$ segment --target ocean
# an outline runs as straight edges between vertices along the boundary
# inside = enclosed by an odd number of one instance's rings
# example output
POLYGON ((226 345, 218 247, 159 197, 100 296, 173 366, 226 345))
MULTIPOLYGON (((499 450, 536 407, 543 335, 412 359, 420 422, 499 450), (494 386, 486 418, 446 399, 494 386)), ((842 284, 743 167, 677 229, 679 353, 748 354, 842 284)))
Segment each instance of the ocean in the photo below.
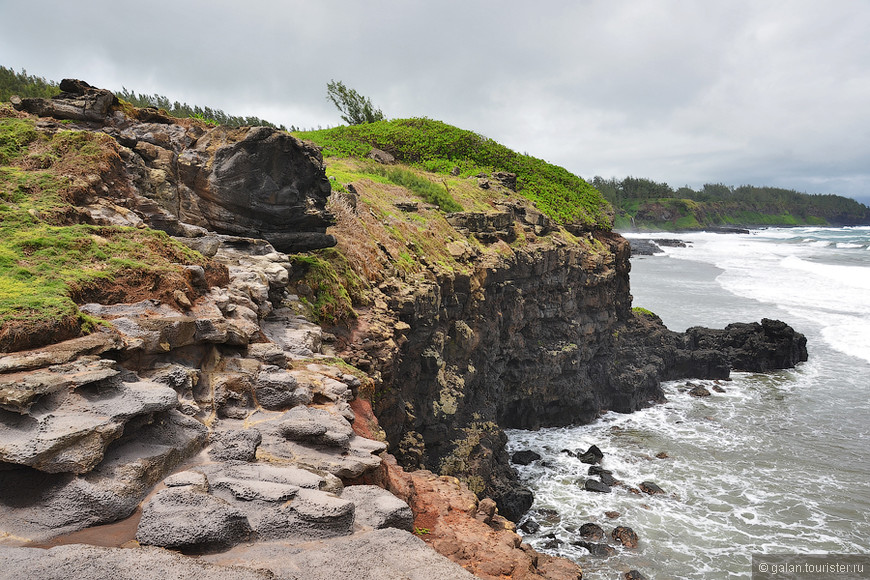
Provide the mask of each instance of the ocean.
POLYGON ((688 247, 665 247, 662 255, 632 258, 631 285, 634 305, 654 311, 673 331, 695 326, 721 328, 731 322, 759 321, 764 317, 783 320, 808 337, 809 360, 794 369, 765 374, 733 373, 731 382, 690 381, 706 385, 713 395, 702 399, 688 395, 685 381, 664 383, 667 402, 630 414, 609 413, 587 426, 508 432, 510 452, 531 448, 543 458, 518 470, 522 481, 535 491, 535 503, 527 516, 541 528, 523 539, 539 550, 579 561, 588 579, 615 579, 634 568, 649 578, 750 578, 752 554, 870 554, 870 227, 757 229, 749 234, 697 233, 625 236, 680 238, 688 247), (621 548, 608 558, 595 557, 578 545, 580 525, 595 522, 608 532, 616 526, 630 526, 641 538, 636 549, 621 548), (603 466, 624 483, 608 494, 588 492, 582 488, 589 467, 561 450, 584 450, 594 443, 604 452, 603 466), (639 495, 629 490, 643 481, 653 481, 666 492, 661 495, 639 495))

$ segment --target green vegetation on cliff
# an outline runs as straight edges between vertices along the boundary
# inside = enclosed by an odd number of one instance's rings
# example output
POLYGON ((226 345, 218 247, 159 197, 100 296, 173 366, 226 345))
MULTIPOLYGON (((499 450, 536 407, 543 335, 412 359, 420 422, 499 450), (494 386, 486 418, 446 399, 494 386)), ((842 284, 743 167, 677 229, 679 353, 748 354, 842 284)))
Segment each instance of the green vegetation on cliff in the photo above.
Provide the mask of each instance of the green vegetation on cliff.
POLYGON ((40 333, 52 333, 56 339, 70 338, 91 327, 95 322, 79 312, 77 305, 92 300, 142 299, 148 297, 172 298, 172 291, 190 289, 181 263, 205 265, 202 256, 173 241, 163 232, 145 229, 88 225, 88 216, 78 206, 118 160, 115 140, 105 134, 77 131, 40 132, 31 118, 15 118, 9 109, 0 107, 0 352, 38 344, 40 333))
POLYGON ((617 229, 689 230, 715 226, 734 226, 849 225, 870 224, 870 208, 852 199, 835 195, 812 195, 782 188, 747 186, 733 187, 720 184, 706 184, 697 191, 687 187, 675 190, 666 183, 659 183, 646 179, 630 177, 621 180, 596 177, 591 182, 613 205, 616 212, 615 225, 617 229))
POLYGON ((324 156, 365 158, 374 148, 388 152, 401 162, 432 173, 443 175, 456 175, 465 178, 478 174, 502 171, 517 174, 517 193, 534 202, 543 213, 562 224, 575 223, 589 229, 611 229, 610 206, 600 193, 582 179, 562 168, 533 157, 515 152, 506 147, 476 133, 426 118, 414 118, 378 122, 316 131, 301 132, 296 135, 324 147, 324 156))

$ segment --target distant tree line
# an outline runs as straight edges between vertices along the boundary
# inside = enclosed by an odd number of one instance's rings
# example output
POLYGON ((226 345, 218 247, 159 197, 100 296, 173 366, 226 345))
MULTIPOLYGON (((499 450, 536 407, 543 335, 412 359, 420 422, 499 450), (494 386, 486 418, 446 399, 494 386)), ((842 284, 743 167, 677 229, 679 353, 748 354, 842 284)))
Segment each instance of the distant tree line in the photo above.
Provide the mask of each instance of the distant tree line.
POLYGON ((723 184, 705 184, 697 190, 684 186, 675 190, 666 183, 643 178, 627 177, 621 180, 615 178, 605 179, 597 175, 590 183, 609 201, 617 208, 625 208, 632 202, 671 199, 691 200, 706 205, 748 209, 768 213, 790 213, 795 215, 828 218, 843 216, 852 216, 863 219, 870 219, 870 208, 850 198, 832 194, 809 194, 782 188, 745 185, 736 187, 723 184))
MULTIPOLYGON (((137 107, 154 107, 165 110, 169 115, 178 118, 196 118, 211 124, 224 125, 232 127, 249 126, 267 126, 287 131, 285 126, 272 123, 254 116, 238 116, 230 115, 221 110, 208 107, 193 106, 175 101, 171 101, 166 97, 158 94, 148 95, 129 90, 123 87, 121 91, 114 91, 117 97, 137 107)), ((18 72, 0 65, 0 101, 9 101, 12 95, 17 95, 23 98, 49 98, 61 93, 58 83, 44 78, 30 75, 23 69, 18 72)), ((291 131, 297 130, 294 126, 291 131)))
POLYGON ((0 102, 6 102, 10 100, 11 96, 17 95, 23 98, 49 98, 61 92, 57 83, 38 76, 30 75, 23 68, 20 72, 16 72, 12 69, 0 66, 0 102))

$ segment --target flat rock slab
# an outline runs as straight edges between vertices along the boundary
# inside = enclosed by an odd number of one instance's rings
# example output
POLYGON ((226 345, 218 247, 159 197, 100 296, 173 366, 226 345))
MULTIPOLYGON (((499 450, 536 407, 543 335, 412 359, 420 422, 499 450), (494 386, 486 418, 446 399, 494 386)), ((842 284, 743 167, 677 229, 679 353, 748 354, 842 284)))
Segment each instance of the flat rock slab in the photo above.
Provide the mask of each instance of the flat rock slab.
POLYGON ((249 546, 239 546, 226 553, 206 556, 204 560, 223 565, 245 566, 270 569, 277 577, 288 580, 335 580, 339 578, 352 578, 356 580, 375 580, 394 579, 417 580, 473 580, 475 576, 436 552, 421 540, 407 532, 393 528, 358 533, 351 536, 293 545, 278 542, 260 543, 249 546))
MULTIPOLYGON (((177 404, 177 394, 173 389, 153 382, 143 381, 129 383, 100 380, 71 389, 64 388, 39 398, 30 408, 26 415, 0 410, 0 461, 29 466, 50 473, 70 472, 80 474, 90 471, 102 460, 106 447, 123 433, 125 424, 134 417, 173 409, 177 404)), ((104 378, 114 377, 119 372, 112 369, 104 369, 95 373, 104 378)))
POLYGON ((381 529, 390 527, 409 531, 413 530, 414 515, 409 505, 383 488, 372 485, 356 485, 344 488, 341 498, 351 501, 356 505, 356 524, 381 529))
POLYGON ((13 548, 0 546, 0 580, 71 580, 76 579, 99 580, 139 580, 155 578, 178 580, 269 580, 275 578, 270 572, 249 568, 219 566, 163 549, 149 547, 136 549, 106 548, 74 544, 55 547, 48 550, 36 548, 13 548))
POLYGON ((244 512, 220 498, 186 487, 161 490, 143 506, 142 516, 137 531, 136 537, 140 544, 153 545, 194 553, 204 553, 224 550, 250 537, 252 531, 244 512))

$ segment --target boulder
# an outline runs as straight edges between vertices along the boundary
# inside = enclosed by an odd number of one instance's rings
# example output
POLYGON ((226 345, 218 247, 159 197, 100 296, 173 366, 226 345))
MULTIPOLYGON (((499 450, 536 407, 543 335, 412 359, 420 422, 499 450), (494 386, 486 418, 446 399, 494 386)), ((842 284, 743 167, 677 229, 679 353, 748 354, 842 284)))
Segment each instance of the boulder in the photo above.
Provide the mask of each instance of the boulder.
POLYGON ((202 553, 224 550, 235 544, 245 540, 250 536, 252 531, 245 514, 224 500, 205 493, 186 488, 169 488, 159 492, 144 505, 136 536, 140 544, 164 547, 187 553, 202 553))
POLYGON ((23 110, 39 116, 73 120, 98 122, 105 121, 111 107, 118 102, 114 94, 107 90, 95 88, 83 81, 74 79, 63 79, 60 84, 61 93, 50 99, 34 98, 26 98, 18 100, 14 105, 17 110, 23 110))
POLYGON ((638 544, 638 536, 630 527, 622 526, 618 526, 612 530, 610 535, 613 540, 618 542, 625 547, 631 549, 637 548, 638 544))
POLYGON ((345 488, 340 498, 354 502, 356 509, 356 523, 378 529, 390 527, 409 531, 413 530, 414 516, 408 504, 382 488, 371 485, 353 485, 345 488))
POLYGON ((267 370, 259 373, 254 388, 257 401, 263 408, 271 410, 283 410, 312 402, 312 394, 307 388, 299 386, 297 379, 293 374, 285 370, 274 369, 276 370, 267 370))
POLYGON ((217 461, 227 461, 231 460, 246 461, 255 461, 256 451, 262 440, 262 434, 256 429, 250 428, 237 430, 231 429, 213 432, 210 439, 211 445, 208 452, 210 459, 217 461))
POLYGON ((541 455, 531 450, 521 450, 514 453, 511 457, 512 463, 525 466, 530 464, 533 462, 541 459, 541 455))
POLYGON ((595 445, 591 445, 584 453, 576 455, 576 456, 582 463, 591 464, 596 464, 601 462, 604 456, 602 451, 595 445))
POLYGON ((607 544, 594 542, 580 541, 576 542, 572 542, 572 545, 582 547, 588 550, 591 556, 595 557, 604 558, 610 557, 616 555, 617 552, 615 548, 607 544))
POLYGON ((237 129, 217 126, 198 139, 193 146, 178 153, 178 165, 181 178, 179 219, 224 234, 265 238, 279 251, 292 253, 332 246, 336 240, 325 231, 335 220, 325 208, 330 186, 319 149, 312 144, 299 140, 285 132, 267 127, 249 127, 237 129))
POLYGON ((643 492, 649 495, 657 495, 666 493, 658 485, 653 482, 648 481, 644 481, 639 485, 639 489, 643 492))
POLYGON ((694 385, 688 392, 691 396, 699 398, 706 397, 710 397, 711 395, 710 391, 702 385, 694 385))
POLYGON ((586 523, 580 526, 579 532, 580 536, 586 540, 589 540, 599 542, 605 539, 606 537, 604 530, 598 524, 592 523, 586 523))
POLYGON ((798 363, 807 360, 806 337, 783 322, 764 318, 760 323, 733 323, 720 330, 695 327, 686 330, 686 346, 693 350, 703 349, 720 351, 725 354, 733 370, 741 371, 760 372, 793 367, 798 363))
POLYGON ((601 493, 611 493, 611 487, 603 482, 593 479, 587 479, 584 484, 584 487, 586 491, 596 492, 601 493))

